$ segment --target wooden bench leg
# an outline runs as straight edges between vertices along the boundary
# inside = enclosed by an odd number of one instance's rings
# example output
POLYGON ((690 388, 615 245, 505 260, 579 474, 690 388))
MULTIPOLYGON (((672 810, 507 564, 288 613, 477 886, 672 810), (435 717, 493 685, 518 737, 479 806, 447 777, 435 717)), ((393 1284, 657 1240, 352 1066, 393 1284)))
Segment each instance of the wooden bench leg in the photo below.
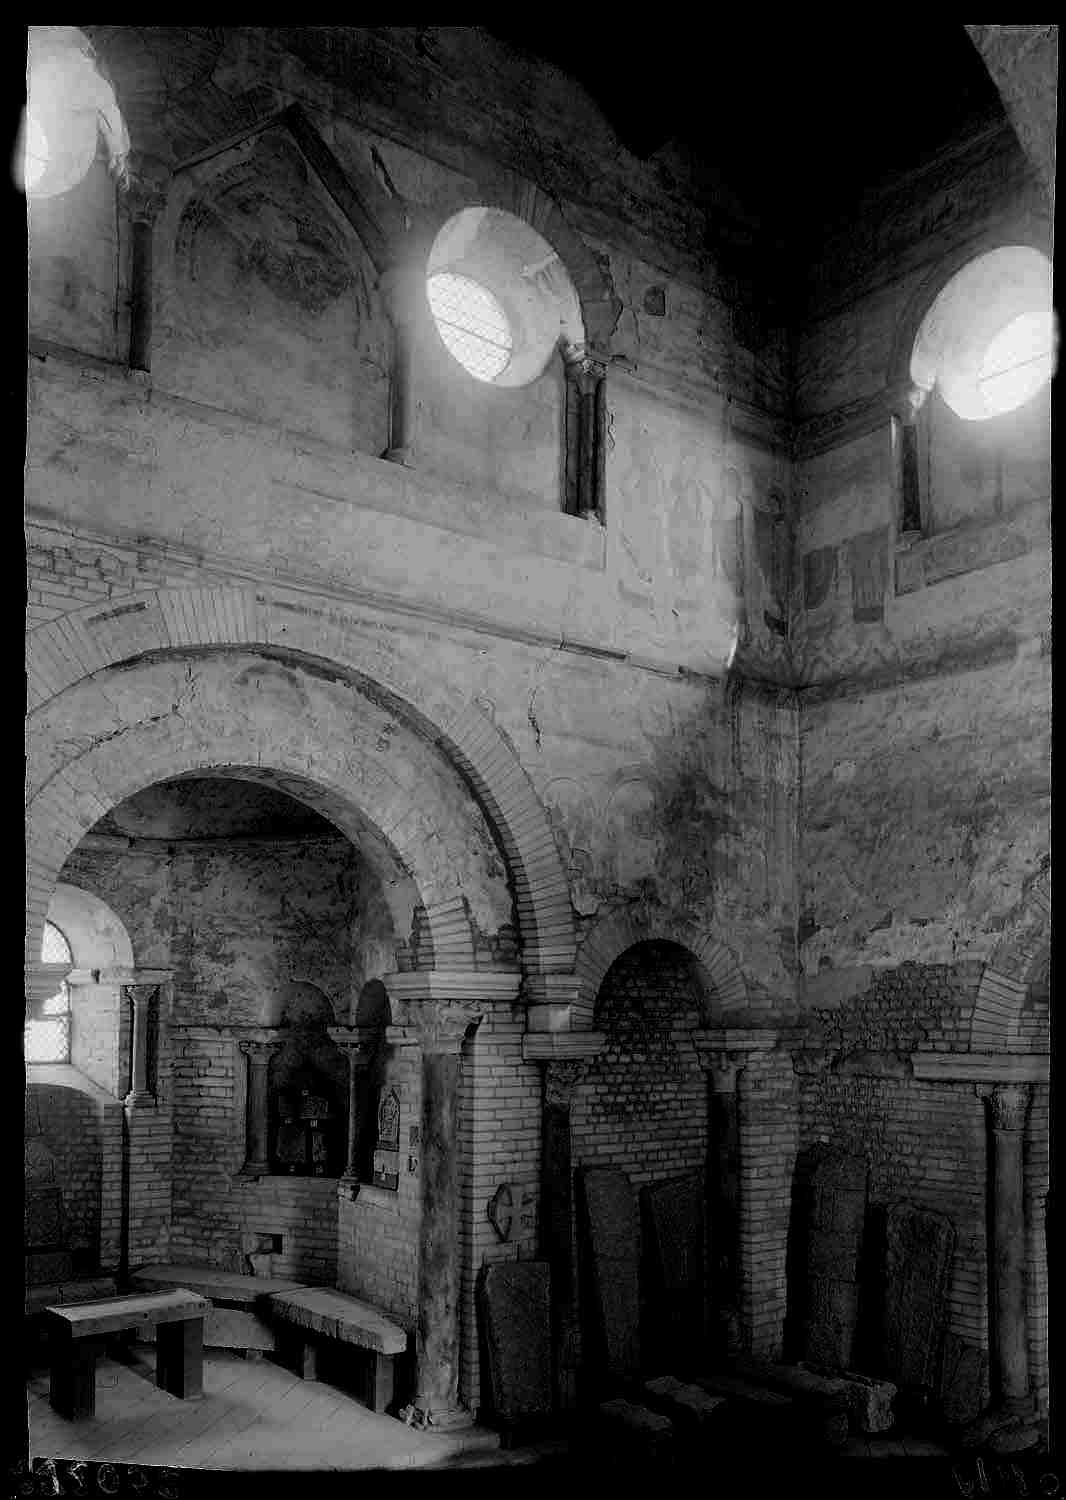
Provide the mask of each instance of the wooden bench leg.
POLYGON ((392 1402, 394 1393, 394 1356, 372 1352, 368 1385, 368 1405, 373 1412, 384 1412, 392 1402))
POLYGON ((157 1329, 157 1348, 156 1381, 157 1386, 182 1399, 189 1399, 201 1395, 203 1388, 203 1317, 199 1316, 180 1321, 160 1324, 157 1329))
POLYGON ((301 1377, 306 1380, 318 1380, 318 1353, 317 1344, 306 1338, 301 1341, 298 1363, 301 1377))
POLYGON ((50 1374, 50 1405, 61 1415, 72 1421, 95 1415, 95 1378, 97 1357, 103 1351, 103 1341, 92 1339, 77 1340, 66 1338, 52 1348, 50 1374))

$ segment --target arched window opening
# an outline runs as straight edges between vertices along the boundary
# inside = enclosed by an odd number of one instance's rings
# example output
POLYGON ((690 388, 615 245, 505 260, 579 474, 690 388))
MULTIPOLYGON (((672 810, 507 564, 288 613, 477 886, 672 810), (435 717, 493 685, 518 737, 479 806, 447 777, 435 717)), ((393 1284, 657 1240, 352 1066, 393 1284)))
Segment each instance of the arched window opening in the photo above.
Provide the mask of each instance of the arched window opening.
POLYGON ((928 393, 936 388, 952 411, 967 422, 984 421, 1017 409, 1035 396, 1052 378, 1054 359, 1054 325, 1050 261, 1038 250, 1022 245, 993 250, 969 262, 944 286, 925 315, 915 341, 910 364, 911 377, 919 390, 928 393))
POLYGON ((129 150, 129 139, 112 87, 97 67, 94 49, 80 29, 68 26, 30 26, 28 30, 27 104, 23 119, 15 170, 27 197, 48 198, 70 191, 86 176, 102 143, 112 172, 123 173, 129 150))
MULTIPOLYGON (((38 1004, 36 1015, 27 1019, 24 1030, 24 1060, 30 1064, 69 1063, 71 1042, 69 989, 64 979, 59 979, 55 993, 38 1004)), ((45 921, 42 939, 41 962, 68 971, 73 962, 71 946, 62 930, 50 921, 45 921)))
POLYGON ((1050 383, 1056 363, 1056 331, 1050 261, 1039 249, 1017 244, 989 251, 970 260, 943 286, 926 311, 913 342, 909 363, 912 397, 897 434, 900 458, 900 528, 903 533, 931 535, 1008 514, 1021 504, 1050 497, 1050 383))

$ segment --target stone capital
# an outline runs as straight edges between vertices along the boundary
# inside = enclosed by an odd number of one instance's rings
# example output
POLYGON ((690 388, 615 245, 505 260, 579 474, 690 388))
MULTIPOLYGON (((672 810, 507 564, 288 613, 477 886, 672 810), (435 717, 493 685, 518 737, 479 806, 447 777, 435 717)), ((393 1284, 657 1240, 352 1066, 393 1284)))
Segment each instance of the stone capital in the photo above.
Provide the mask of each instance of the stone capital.
POLYGON ((904 426, 913 426, 917 419, 918 415, 930 392, 911 381, 906 381, 888 390, 887 395, 887 402, 892 415, 904 426))
POLYGON ((251 1066, 268 1066, 271 1057, 282 1045, 281 1040, 276 1038, 241 1038, 238 1043, 240 1049, 248 1058, 251 1066))
POLYGON ((167 189, 169 185, 169 173, 165 165, 157 160, 134 152, 127 161, 126 168, 119 185, 124 208, 131 221, 152 224, 165 206, 167 189))
POLYGON ((716 1095, 728 1095, 737 1093, 739 1075, 743 1072, 747 1057, 746 1053, 733 1053, 721 1051, 700 1051, 699 1056, 700 1066, 710 1077, 713 1090, 716 1095))
POLYGON ((122 986, 123 993, 130 1001, 136 1010, 147 1006, 159 993, 161 987, 158 983, 149 982, 145 983, 127 983, 122 986))
POLYGON ((552 1060, 546 1064, 544 1071, 544 1102, 546 1106, 570 1108, 574 1091, 586 1077, 590 1066, 590 1059, 552 1060))
POLYGON ((424 1054, 435 1055, 454 1055, 459 1053, 464 1035, 469 1028, 478 1024, 483 1019, 484 1009, 480 1002, 469 1000, 433 1000, 409 1002, 405 1008, 405 1022, 413 1031, 424 1054))
POLYGON ((575 382, 583 394, 591 394, 607 374, 607 364, 605 360, 596 356, 586 346, 573 344, 564 344, 561 349, 566 377, 575 382))
POLYGON ((1024 1084, 1011 1083, 994 1087, 988 1094, 993 1130, 1021 1131, 1024 1127, 1029 1098, 1029 1088, 1024 1084))
POLYGON ((369 1066, 376 1052, 381 1033, 366 1027, 355 1027, 333 1026, 326 1029, 333 1042, 347 1054, 350 1064, 357 1069, 369 1066))

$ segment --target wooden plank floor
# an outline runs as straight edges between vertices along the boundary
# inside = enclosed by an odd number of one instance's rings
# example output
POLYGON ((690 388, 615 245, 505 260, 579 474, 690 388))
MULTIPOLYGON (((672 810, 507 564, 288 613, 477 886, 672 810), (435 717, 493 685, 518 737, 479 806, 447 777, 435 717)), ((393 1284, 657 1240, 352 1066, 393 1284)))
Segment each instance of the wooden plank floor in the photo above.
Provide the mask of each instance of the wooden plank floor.
POLYGON ((394 1418, 374 1413, 343 1391, 317 1381, 305 1381, 268 1359, 251 1361, 219 1351, 205 1353, 203 1397, 186 1402, 155 1388, 154 1350, 137 1346, 123 1362, 106 1356, 98 1363, 95 1417, 76 1422, 63 1419, 48 1404, 48 1369, 36 1366, 27 1383, 32 1455, 211 1469, 346 1469, 419 1467, 454 1460, 457 1455, 497 1447, 497 1436, 479 1427, 455 1434, 431 1435, 415 1431, 394 1418))

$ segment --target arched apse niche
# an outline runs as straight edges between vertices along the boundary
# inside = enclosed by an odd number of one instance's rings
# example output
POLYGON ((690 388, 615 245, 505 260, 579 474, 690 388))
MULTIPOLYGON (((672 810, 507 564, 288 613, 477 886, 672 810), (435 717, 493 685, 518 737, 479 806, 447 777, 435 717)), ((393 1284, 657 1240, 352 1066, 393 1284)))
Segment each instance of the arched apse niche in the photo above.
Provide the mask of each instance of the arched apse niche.
POLYGON ((400 945, 419 924, 418 948, 404 967, 473 968, 474 931, 491 939, 512 923, 513 908, 502 861, 477 802, 445 757, 358 688, 248 651, 221 651, 154 657, 82 680, 39 711, 30 737, 28 841, 34 861, 60 862, 109 808, 156 782, 219 768, 244 779, 263 780, 316 808, 357 845, 380 879, 400 945), (56 744, 64 726, 79 725, 79 743, 56 744))
POLYGON ((728 1024, 729 1014, 746 1010, 748 1002, 746 981, 733 955, 714 933, 700 932, 693 924, 656 915, 647 919, 626 910, 608 917, 596 925, 583 940, 577 958, 578 991, 572 1019, 573 1029, 592 1029, 595 1024, 595 1006, 604 977, 613 964, 624 951, 638 943, 656 940, 676 944, 690 954, 704 989, 706 1010, 703 1024, 707 1026, 728 1024))
POLYGON ((1049 954, 1051 931, 1051 872, 1049 867, 1032 881, 1016 916, 983 969, 971 1023, 970 1046, 972 1051, 1046 1051, 1049 1047, 1046 1013, 1042 1020, 1036 1008, 1028 1003, 1034 979, 1038 979, 1049 954))
MULTIPOLYGON (((206 587, 159 591, 139 597, 133 608, 101 611, 97 605, 71 613, 30 633, 27 654, 29 734, 48 744, 50 723, 66 750, 45 767, 33 791, 35 803, 47 791, 51 819, 40 820, 44 802, 37 809, 37 832, 28 845, 27 890, 28 904, 27 959, 36 961, 44 915, 61 861, 95 819, 137 787, 134 766, 127 767, 128 790, 111 797, 84 766, 77 789, 62 761, 78 761, 82 743, 50 706, 79 680, 150 653, 187 652, 193 648, 245 647, 281 651, 291 660, 363 685, 394 703, 415 732, 447 758, 478 801, 504 853, 513 880, 523 969, 528 973, 568 973, 573 969, 575 942, 568 887, 545 810, 511 748, 485 714, 439 675, 426 670, 411 645, 408 656, 392 640, 364 640, 343 620, 325 618, 302 603, 264 594, 253 588, 206 587)), ((445 952, 455 940, 454 908, 448 908, 448 920, 430 921, 435 947, 445 952)), ((110 711, 111 730, 138 718, 136 700, 125 694, 125 712, 110 711)), ((206 765, 190 749, 188 771, 206 765)), ((118 739, 116 765, 130 759, 118 739)), ((339 793, 348 804, 353 787, 344 781, 339 793)), ((297 774, 306 770, 306 756, 295 755, 297 774)), ((407 818, 417 821, 417 811, 406 807, 407 818)))

